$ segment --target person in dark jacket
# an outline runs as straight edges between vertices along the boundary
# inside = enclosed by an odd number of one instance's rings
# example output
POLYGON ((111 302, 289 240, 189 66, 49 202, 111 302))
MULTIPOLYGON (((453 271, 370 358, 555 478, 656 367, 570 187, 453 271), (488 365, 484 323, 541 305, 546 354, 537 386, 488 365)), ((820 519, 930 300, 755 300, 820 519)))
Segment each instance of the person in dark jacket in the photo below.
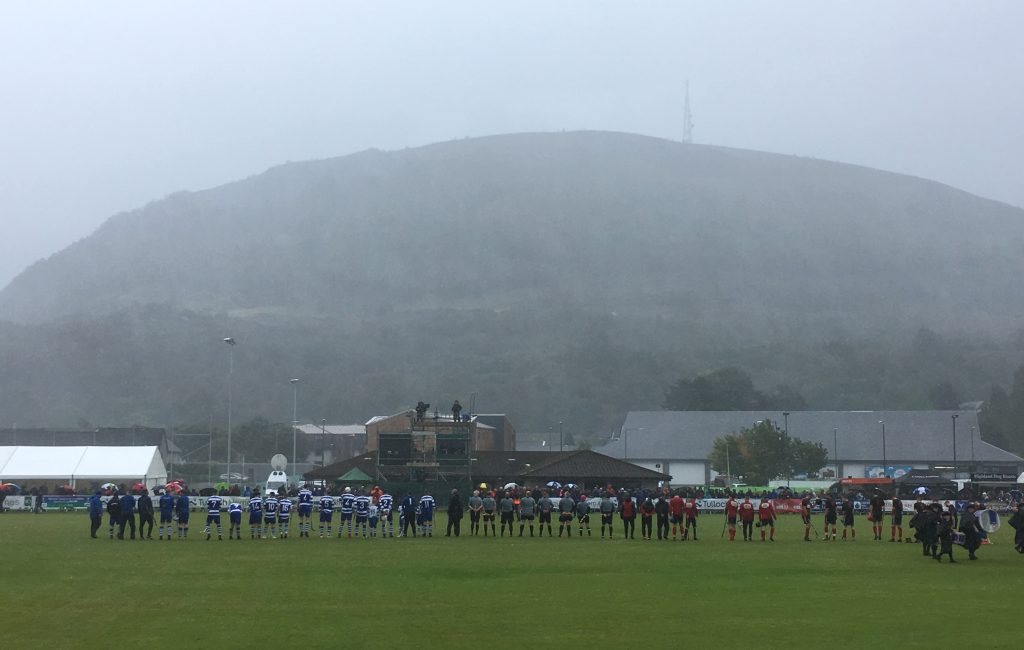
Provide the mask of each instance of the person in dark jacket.
POLYGON ((139 539, 152 539, 152 530, 154 526, 154 506, 147 489, 144 488, 141 495, 138 500, 137 507, 139 514, 139 539), (147 532, 147 523, 148 525, 148 535, 147 532))
POLYGON ((411 493, 408 493, 401 503, 401 532, 400 537, 407 537, 411 528, 412 537, 416 537, 416 501, 411 493))
POLYGON ((109 536, 112 540, 114 536, 115 527, 119 525, 120 521, 120 500, 117 492, 115 489, 107 502, 106 509, 109 516, 109 536))
POLYGON ((89 512, 91 523, 91 529, 90 533, 92 538, 97 538, 97 532, 102 524, 103 504, 100 495, 100 491, 96 490, 89 500, 89 512))
POLYGON ((980 546, 982 530, 978 519, 975 514, 976 506, 972 503, 967 506, 967 510, 961 518, 960 516, 959 528, 960 532, 964 533, 965 539, 964 545, 969 554, 969 560, 974 560, 978 559, 975 553, 980 546))
POLYGON ((1024 502, 1017 503, 1017 510, 1013 516, 1008 521, 1009 525, 1014 528, 1016 532, 1015 537, 1015 549, 1020 553, 1024 554, 1024 502))
POLYGON ((620 497, 618 509, 624 528, 624 537, 628 539, 635 539, 635 533, 636 505, 628 492, 624 492, 620 497))
POLYGON ((134 540, 136 532, 135 515, 135 497, 129 493, 125 493, 120 498, 120 510, 121 512, 118 538, 123 540, 126 526, 130 527, 130 539, 134 540))
POLYGON ((941 513, 936 525, 937 536, 940 544, 939 552, 932 557, 941 564, 941 559, 943 555, 948 555, 950 563, 956 563, 952 554, 954 523, 952 518, 948 511, 941 513))
POLYGON ((660 540, 668 540, 669 528, 669 505, 663 494, 659 496, 655 506, 657 537, 660 540))
POLYGON ((456 537, 460 536, 461 522, 463 515, 463 505, 457 489, 452 489, 447 509, 448 519, 446 536, 451 536, 453 532, 456 537))
POLYGON ((641 524, 642 534, 642 539, 650 541, 652 537, 652 522, 655 511, 655 505, 650 496, 651 495, 647 495, 640 505, 641 524))
POLYGON ((923 548, 921 553, 925 556, 934 556, 937 552, 935 545, 937 538, 937 525, 941 507, 938 503, 921 509, 911 522, 911 526, 915 528, 916 535, 921 542, 923 548))

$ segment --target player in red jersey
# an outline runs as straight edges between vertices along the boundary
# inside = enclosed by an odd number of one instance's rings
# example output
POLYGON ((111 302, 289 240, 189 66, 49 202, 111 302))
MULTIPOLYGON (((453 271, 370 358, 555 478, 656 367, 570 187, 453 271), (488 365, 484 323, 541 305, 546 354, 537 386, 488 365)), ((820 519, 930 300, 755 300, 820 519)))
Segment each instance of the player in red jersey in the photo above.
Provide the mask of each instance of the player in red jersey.
POLYGON ((812 501, 810 493, 804 493, 803 497, 801 501, 800 510, 801 515, 805 528, 804 541, 810 542, 811 520, 811 505, 812 501))
POLYGON ((770 540, 774 541, 775 526, 774 523, 776 516, 776 512, 772 503, 769 499, 762 499, 758 507, 759 522, 759 526, 761 530, 761 541, 765 542, 765 528, 770 527, 770 540))
POLYGON ((869 517, 872 522, 873 541, 882 541, 884 522, 884 498, 879 490, 876 489, 869 501, 869 517))
POLYGON ((683 521, 684 501, 680 495, 676 494, 669 501, 668 505, 670 518, 672 525, 672 540, 676 541, 677 528, 682 535, 684 531, 683 521))
POLYGON ((729 541, 734 541, 735 539, 737 515, 739 508, 739 504, 734 496, 730 495, 725 504, 725 513, 729 534, 729 541))
POLYGON ((689 498, 684 504, 685 527, 682 533, 682 537, 685 541, 688 537, 692 526, 693 540, 697 541, 697 517, 699 513, 699 507, 696 498, 689 498))
POLYGON ((751 541, 753 524, 756 508, 749 498, 745 498, 743 502, 739 506, 739 514, 741 522, 744 541, 751 541))

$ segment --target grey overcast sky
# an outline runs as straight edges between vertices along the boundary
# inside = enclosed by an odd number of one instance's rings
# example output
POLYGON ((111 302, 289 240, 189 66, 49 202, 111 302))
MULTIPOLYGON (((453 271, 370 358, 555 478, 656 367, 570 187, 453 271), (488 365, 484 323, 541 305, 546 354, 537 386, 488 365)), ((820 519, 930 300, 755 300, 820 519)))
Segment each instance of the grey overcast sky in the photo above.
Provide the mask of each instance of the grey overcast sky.
POLYGON ((681 139, 685 80, 690 82, 695 141, 842 161, 930 178, 997 200, 1024 207, 1024 146, 1024 3, 1017 0, 947 2, 932 0, 824 2, 813 0, 702 2, 509 1, 305 2, 37 2, 9 0, 0 8, 0 288, 28 265, 89 234, 110 216, 178 191, 212 187, 290 160, 332 157, 368 148, 394 149, 462 137, 521 131, 616 130, 681 139))

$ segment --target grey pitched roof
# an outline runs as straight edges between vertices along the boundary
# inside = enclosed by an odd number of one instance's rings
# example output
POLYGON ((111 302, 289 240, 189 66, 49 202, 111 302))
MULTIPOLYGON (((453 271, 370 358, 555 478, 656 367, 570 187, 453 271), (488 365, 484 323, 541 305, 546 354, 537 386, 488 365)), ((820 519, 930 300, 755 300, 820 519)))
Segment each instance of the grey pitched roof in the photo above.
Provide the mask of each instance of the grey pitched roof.
MULTIPOLYGON (((971 459, 971 427, 975 427, 974 456, 978 462, 1022 463, 1024 459, 980 440, 977 411, 794 411, 788 417, 789 436, 821 443, 833 454, 833 429, 838 429, 838 460, 847 462, 860 461, 878 462, 882 457, 882 435, 880 421, 885 421, 886 457, 888 462, 908 461, 952 461, 953 435, 952 415, 957 413, 956 432, 957 458, 962 463, 971 459)), ((594 451, 622 459, 628 445, 628 459, 658 459, 703 460, 710 455, 714 438, 751 426, 755 421, 769 419, 783 429, 784 417, 779 411, 635 411, 628 414, 618 436, 594 451)))

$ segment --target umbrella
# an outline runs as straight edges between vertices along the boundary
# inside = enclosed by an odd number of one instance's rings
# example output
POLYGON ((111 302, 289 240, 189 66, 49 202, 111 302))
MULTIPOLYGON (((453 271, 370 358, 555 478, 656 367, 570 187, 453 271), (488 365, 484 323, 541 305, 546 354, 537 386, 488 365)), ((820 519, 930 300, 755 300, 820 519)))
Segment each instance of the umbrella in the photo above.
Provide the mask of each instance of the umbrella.
POLYGON ((116 484, 111 482, 107 482, 109 483, 105 483, 100 486, 101 490, 107 491, 116 490, 117 488, 116 484))
POLYGON ((574 489, 578 487, 576 484, 570 483, 568 483, 563 486, 564 487, 567 489, 574 489))
POLYGON ((508 490, 513 489, 518 487, 517 483, 511 482, 504 485, 504 489, 508 490))
POLYGON ((11 483, 4 483, 0 485, 0 487, 9 492, 21 492, 21 487, 15 484, 11 483))
POLYGON ((914 489, 913 493, 917 495, 922 495, 927 494, 929 493, 929 489, 927 487, 921 486, 914 489))
POLYGON ((169 482, 165 487, 166 491, 170 491, 179 492, 183 490, 182 485, 176 482, 169 482))
POLYGON ((558 482, 553 480, 546 483, 546 487, 557 489, 561 488, 563 486, 558 482))
POLYGON ((222 490, 226 490, 230 489, 230 485, 228 483, 224 482, 220 482, 216 484, 215 484, 214 488, 218 491, 222 490))
POLYGON ((478 485, 479 489, 484 490, 488 489, 488 487, 487 483, 483 482, 478 485))
POLYGON ((74 495, 74 489, 71 485, 65 484, 57 488, 57 491, 62 494, 69 495, 74 495))
POLYGON ((131 493, 140 493, 147 488, 143 483, 135 483, 131 488, 131 493))

